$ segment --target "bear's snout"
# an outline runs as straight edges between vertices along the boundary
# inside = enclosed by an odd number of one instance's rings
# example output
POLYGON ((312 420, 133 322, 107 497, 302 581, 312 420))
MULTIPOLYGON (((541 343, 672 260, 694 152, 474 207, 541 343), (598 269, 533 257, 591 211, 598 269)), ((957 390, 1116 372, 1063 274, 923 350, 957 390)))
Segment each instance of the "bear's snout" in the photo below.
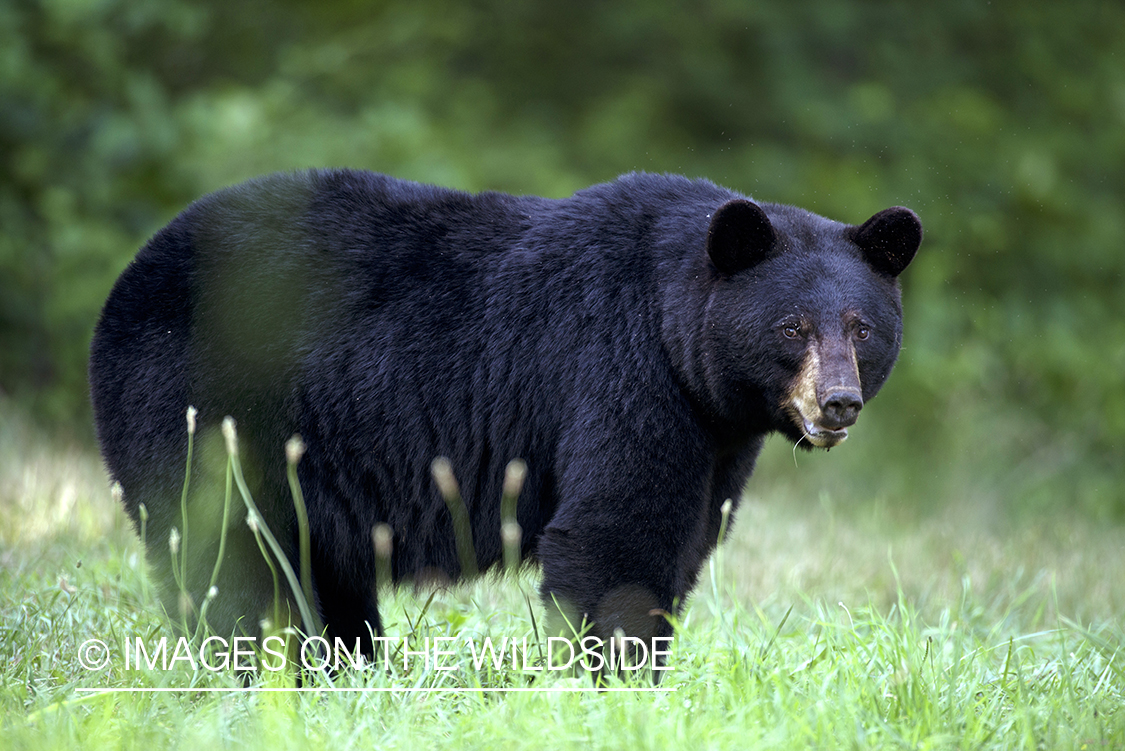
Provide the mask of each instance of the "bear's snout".
POLYGON ((854 348, 850 342, 826 338, 816 338, 811 342, 800 370, 789 393, 785 408, 809 445, 824 448, 835 446, 847 438, 847 428, 855 424, 863 404, 858 365, 854 348))

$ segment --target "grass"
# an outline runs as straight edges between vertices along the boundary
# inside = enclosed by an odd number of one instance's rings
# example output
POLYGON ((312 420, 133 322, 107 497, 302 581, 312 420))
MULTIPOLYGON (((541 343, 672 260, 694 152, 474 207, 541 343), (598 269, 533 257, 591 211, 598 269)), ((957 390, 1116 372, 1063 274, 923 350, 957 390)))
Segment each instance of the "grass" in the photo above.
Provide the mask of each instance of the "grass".
MULTIPOLYGON (((247 692, 231 671, 123 669, 123 640, 173 638, 146 581, 140 545, 112 499, 95 454, 47 442, 6 410, 0 430, 0 746, 10 749, 154 747, 165 748, 524 748, 948 748, 1107 749, 1125 747, 1125 634, 1122 629, 1125 568, 1122 531, 1055 516, 995 524, 957 502, 925 513, 884 502, 844 503, 823 492, 824 483, 801 484, 809 466, 837 456, 802 456, 796 471, 786 446, 771 446, 739 513, 731 538, 705 569, 680 623, 661 692, 565 692, 590 686, 581 674, 476 668, 463 648, 447 661, 459 669, 441 672, 419 664, 312 677, 310 688, 443 689, 447 692, 247 692), (109 667, 89 671, 79 662, 79 646, 90 639, 103 639, 113 651, 109 667), (169 693, 82 693, 89 688, 191 688, 169 693), (474 689, 519 686, 553 691, 485 694, 474 689)), ((387 633, 417 641, 438 636, 533 639, 542 608, 536 601, 534 572, 517 578, 481 578, 469 585, 437 592, 401 590, 385 601, 387 633)), ((263 674, 250 688, 285 687, 286 675, 263 674)))

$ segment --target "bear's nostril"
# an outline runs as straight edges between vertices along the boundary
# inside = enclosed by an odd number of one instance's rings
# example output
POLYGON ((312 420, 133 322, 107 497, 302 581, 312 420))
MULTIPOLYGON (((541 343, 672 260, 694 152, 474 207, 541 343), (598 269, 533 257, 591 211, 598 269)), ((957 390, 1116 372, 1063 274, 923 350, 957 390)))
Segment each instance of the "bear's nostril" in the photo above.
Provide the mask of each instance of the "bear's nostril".
POLYGON ((849 390, 845 391, 841 390, 831 393, 822 405, 822 412, 824 416, 824 427, 831 429, 840 429, 853 425, 856 421, 863 404, 861 396, 855 392, 849 390))

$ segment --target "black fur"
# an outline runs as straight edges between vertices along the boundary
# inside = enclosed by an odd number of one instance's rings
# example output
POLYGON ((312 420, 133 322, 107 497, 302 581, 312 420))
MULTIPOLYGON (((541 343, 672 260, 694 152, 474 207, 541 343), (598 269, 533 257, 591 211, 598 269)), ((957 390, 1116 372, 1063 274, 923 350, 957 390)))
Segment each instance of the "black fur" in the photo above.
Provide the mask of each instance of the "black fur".
MULTIPOLYGON (((298 468, 311 519, 312 565, 319 610, 331 634, 351 639, 379 628, 371 529, 382 521, 393 527, 393 578, 460 574, 451 518, 429 471, 434 457, 449 456, 468 510, 480 569, 500 560, 500 485, 509 459, 523 458, 529 469, 518 504, 524 556, 541 561, 546 604, 558 600, 569 616, 592 620, 595 634, 666 635, 671 629, 658 611, 675 612, 692 589, 703 561, 718 539, 723 501, 737 502, 767 433, 776 430, 800 441, 802 432, 782 406, 812 338, 786 339, 780 326, 797 315, 821 337, 843 337, 840 317, 859 310, 873 333, 856 351, 864 401, 876 393, 890 372, 902 337, 897 281, 922 237, 917 218, 906 209, 887 210, 857 229, 787 206, 759 204, 705 181, 635 173, 557 201, 492 193, 474 195, 343 169, 270 176, 212 194, 193 204, 152 239, 120 277, 104 308, 91 348, 90 379, 99 440, 134 521, 145 503, 149 554, 171 613, 178 607, 167 542, 171 527, 182 528, 180 497, 186 454, 185 407, 198 407, 199 430, 189 509, 187 590, 199 605, 215 562, 223 454, 216 429, 225 414, 235 417, 247 478, 268 523, 296 559, 296 526, 285 471, 284 442, 298 432, 308 448, 298 468)), ((237 505, 209 619, 217 630, 254 630, 272 600, 272 581, 237 505)))

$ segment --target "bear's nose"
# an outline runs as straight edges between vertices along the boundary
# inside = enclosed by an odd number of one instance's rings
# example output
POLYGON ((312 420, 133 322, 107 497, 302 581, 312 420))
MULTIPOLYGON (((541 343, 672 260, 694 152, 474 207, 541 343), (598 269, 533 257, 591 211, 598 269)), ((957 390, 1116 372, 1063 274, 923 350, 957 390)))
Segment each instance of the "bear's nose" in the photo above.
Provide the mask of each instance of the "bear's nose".
POLYGON ((821 410, 823 414, 823 427, 834 430, 848 427, 854 424, 863 405, 862 396, 857 392, 850 389, 840 389, 830 393, 821 406, 821 410))

